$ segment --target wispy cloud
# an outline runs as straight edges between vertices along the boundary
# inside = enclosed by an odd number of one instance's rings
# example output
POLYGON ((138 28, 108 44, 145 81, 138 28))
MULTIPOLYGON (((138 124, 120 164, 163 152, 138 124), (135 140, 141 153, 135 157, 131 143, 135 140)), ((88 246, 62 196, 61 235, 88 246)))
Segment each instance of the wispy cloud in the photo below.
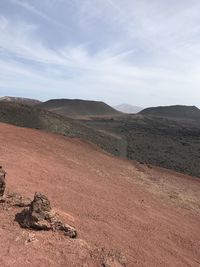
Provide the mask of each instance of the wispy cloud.
MULTIPOLYGON (((60 13, 56 19, 48 9, 44 13, 38 1, 29 2, 20 0, 9 0, 13 3, 32 13, 50 23, 61 25, 65 22, 74 34, 71 38, 63 28, 62 42, 57 42, 53 47, 45 41, 46 35, 40 35, 44 30, 43 25, 36 20, 26 22, 26 13, 22 19, 12 19, 4 15, 0 15, 0 88, 8 88, 14 92, 21 92, 45 98, 54 97, 75 97, 100 99, 115 104, 122 102, 128 102, 144 106, 160 104, 169 104, 182 103, 199 105, 198 101, 200 81, 199 75, 200 67, 200 38, 198 37, 200 32, 198 11, 199 3, 194 0, 189 4, 185 0, 171 7, 164 1, 152 1, 151 5, 145 0, 139 2, 126 0, 122 2, 117 0, 98 0, 94 3, 90 0, 81 1, 76 0, 72 3, 67 1, 54 1, 54 5, 60 8, 60 13), (66 12, 61 12, 64 7, 66 12)), ((53 43, 56 32, 52 30, 49 34, 53 43)))

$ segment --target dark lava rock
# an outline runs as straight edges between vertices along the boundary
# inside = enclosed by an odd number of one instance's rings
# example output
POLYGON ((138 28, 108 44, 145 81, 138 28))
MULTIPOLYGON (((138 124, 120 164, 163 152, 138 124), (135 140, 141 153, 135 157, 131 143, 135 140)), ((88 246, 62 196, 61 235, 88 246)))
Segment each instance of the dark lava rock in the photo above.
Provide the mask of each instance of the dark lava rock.
POLYGON ((5 179, 6 173, 2 167, 1 165, 0 168, 0 196, 1 198, 4 194, 6 186, 5 179))
POLYGON ((46 196, 41 193, 37 192, 36 191, 34 198, 34 199, 31 204, 30 209, 31 215, 33 220, 36 221, 48 220, 50 215, 51 207, 50 202, 46 196))
POLYGON ((56 231, 60 231, 64 232, 65 235, 71 237, 71 238, 75 238, 77 237, 77 233, 76 229, 68 225, 63 223, 59 218, 57 214, 53 211, 51 207, 50 202, 46 196, 41 193, 37 192, 36 192, 33 200, 30 205, 30 207, 26 208, 20 213, 16 215, 16 221, 18 221, 21 227, 26 228, 28 228, 36 230, 43 230, 47 231, 51 230, 56 231))

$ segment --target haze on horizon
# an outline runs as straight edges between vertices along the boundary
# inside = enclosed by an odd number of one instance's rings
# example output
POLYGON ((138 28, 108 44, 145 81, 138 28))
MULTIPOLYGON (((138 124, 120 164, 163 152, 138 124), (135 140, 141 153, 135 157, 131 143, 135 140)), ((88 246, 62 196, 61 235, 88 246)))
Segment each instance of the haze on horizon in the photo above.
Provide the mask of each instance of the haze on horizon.
POLYGON ((45 100, 52 98, 75 98, 101 100, 113 105, 127 103, 144 107, 149 106, 183 104, 200 106, 200 18, 199 14, 200 6, 200 0, 167 0, 143 0, 139 1, 133 0, 42 0, 0 0, 0 96, 8 95, 15 96, 20 96, 45 100))

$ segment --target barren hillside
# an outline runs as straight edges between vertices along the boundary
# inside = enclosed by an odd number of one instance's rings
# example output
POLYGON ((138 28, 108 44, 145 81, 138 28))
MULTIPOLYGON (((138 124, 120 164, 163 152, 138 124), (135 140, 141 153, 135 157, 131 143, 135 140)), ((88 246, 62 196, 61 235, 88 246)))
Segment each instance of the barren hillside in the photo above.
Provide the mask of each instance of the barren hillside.
POLYGON ((0 266, 29 266, 33 267, 40 266, 110 266, 114 267, 127 266, 153 267, 158 266, 198 267, 200 263, 200 214, 199 210, 200 180, 148 165, 112 157, 95 146, 75 138, 71 138, 31 129, 21 128, 0 123, 0 164, 7 170, 7 190, 18 192, 27 197, 33 197, 35 191, 40 191, 47 195, 55 208, 65 221, 76 227, 78 234, 77 239, 72 239, 55 232, 32 231, 21 229, 19 225, 14 219, 17 212, 15 208, 7 209, 0 208, 0 232, 1 236, 0 249, 0 266))

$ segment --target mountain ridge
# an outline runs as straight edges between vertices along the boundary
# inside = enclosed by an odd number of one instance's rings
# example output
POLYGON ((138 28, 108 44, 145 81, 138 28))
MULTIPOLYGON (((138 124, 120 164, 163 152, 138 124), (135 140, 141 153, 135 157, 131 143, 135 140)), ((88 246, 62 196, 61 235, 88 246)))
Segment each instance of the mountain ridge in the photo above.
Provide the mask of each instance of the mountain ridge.
POLYGON ((39 104, 43 102, 42 101, 35 99, 20 97, 13 97, 9 96, 5 96, 0 98, 0 103, 1 101, 6 102, 12 102, 16 103, 23 104, 31 106, 34 106, 39 104))
POLYGON ((195 106, 177 105, 173 105, 171 106, 163 106, 153 107, 147 108, 141 111, 140 114, 145 115, 157 116, 164 117, 178 118, 191 119, 200 119, 200 109, 195 106))
POLYGON ((77 116, 89 116, 108 115, 118 115, 121 113, 102 101, 85 100, 77 99, 51 99, 38 105, 35 107, 48 110, 64 116, 72 117, 77 116))

